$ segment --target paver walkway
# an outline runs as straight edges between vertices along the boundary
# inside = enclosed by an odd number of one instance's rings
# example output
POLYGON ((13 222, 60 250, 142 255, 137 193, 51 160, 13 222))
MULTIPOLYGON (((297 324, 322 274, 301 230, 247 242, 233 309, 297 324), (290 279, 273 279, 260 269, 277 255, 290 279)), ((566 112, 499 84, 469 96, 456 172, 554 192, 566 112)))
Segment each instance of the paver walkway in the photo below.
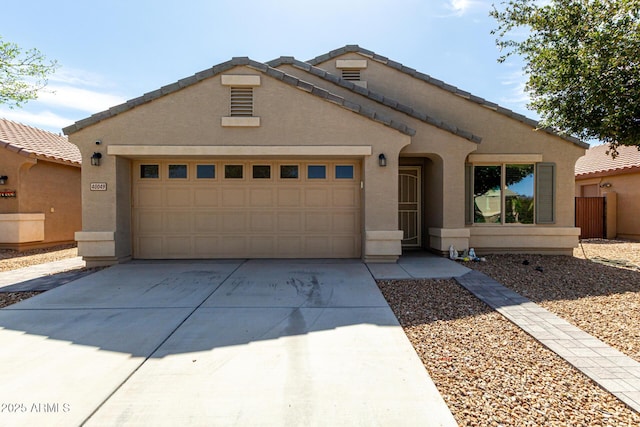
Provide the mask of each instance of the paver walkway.
POLYGON ((611 347, 603 342, 492 279, 481 272, 473 271, 454 279, 473 294, 544 345, 636 411, 640 412, 640 363, 611 347))

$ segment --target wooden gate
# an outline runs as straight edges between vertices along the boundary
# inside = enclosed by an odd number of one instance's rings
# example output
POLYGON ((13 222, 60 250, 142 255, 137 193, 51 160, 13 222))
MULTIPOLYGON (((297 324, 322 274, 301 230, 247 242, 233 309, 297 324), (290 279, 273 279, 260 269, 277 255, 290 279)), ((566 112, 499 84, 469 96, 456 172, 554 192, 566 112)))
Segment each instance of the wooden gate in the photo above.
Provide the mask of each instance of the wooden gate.
POLYGON ((605 197, 575 197, 575 226, 581 228, 580 239, 593 238, 605 238, 606 234, 605 223, 606 225, 605 206, 605 197))

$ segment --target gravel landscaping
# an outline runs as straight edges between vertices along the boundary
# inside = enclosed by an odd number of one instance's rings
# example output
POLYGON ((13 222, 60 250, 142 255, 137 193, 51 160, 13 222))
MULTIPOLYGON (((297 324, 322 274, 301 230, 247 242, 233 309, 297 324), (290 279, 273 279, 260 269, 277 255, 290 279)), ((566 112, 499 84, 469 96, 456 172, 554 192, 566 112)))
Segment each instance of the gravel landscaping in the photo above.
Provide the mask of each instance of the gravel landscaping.
MULTIPOLYGON (((379 286, 458 422, 462 426, 630 426, 640 425, 640 415, 625 405, 527 334, 487 306, 452 280, 406 280, 402 281, 380 281, 379 286)), ((640 243, 618 241, 588 240, 574 251, 574 256, 486 255, 487 262, 464 264, 484 273, 630 356, 640 361, 640 328, 636 319, 640 317, 640 243)))
POLYGON ((13 250, 0 249, 0 272, 13 270, 34 265, 76 257, 77 255, 77 247, 73 244, 44 249, 34 249, 21 252, 13 250))
POLYGON ((405 280, 401 281, 380 281, 379 286, 457 421, 462 426, 640 426, 640 415, 629 408, 520 329, 495 312, 452 280, 405 280))

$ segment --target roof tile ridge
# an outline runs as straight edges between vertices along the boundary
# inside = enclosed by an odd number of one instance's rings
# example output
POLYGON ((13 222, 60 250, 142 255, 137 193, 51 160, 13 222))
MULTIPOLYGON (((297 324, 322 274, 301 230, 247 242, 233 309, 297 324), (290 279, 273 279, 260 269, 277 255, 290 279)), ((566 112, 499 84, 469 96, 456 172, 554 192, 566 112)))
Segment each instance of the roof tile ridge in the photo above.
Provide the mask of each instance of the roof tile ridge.
POLYGON ((345 53, 359 53, 372 59, 419 79, 439 87, 470 101, 494 110, 498 113, 514 119, 550 134, 559 137, 583 148, 588 148, 589 144, 577 138, 548 127, 542 127, 540 122, 500 106, 481 97, 476 96, 457 87, 423 73, 419 72, 396 61, 390 60, 369 50, 363 48, 357 45, 347 45, 343 47, 336 49, 312 59, 308 60, 307 62, 314 65, 327 61, 345 53))
MULTIPOLYGON (((238 66, 247 66, 271 77, 278 79, 284 83, 298 88, 320 98, 364 115, 360 106, 356 109, 346 107, 344 98, 296 77, 287 74, 262 62, 253 60, 248 57, 233 57, 232 59, 205 70, 200 71, 189 77, 167 85, 138 97, 128 100, 124 103, 94 114, 87 118, 78 121, 62 130, 67 134, 74 133, 81 129, 159 98, 208 78, 213 77, 223 72, 238 66)), ((401 132, 413 136, 416 132, 405 124, 395 124, 389 119, 374 113, 370 118, 401 132)))
POLYGON ((303 61, 298 60, 294 57, 286 57, 287 61, 280 61, 281 57, 269 62, 275 65, 291 65, 343 87, 353 91, 372 100, 388 107, 399 111, 412 117, 450 132, 476 143, 480 143, 482 138, 470 132, 445 123, 440 120, 436 119, 425 113, 421 112, 410 106, 403 104, 398 101, 353 83, 327 71, 303 61))

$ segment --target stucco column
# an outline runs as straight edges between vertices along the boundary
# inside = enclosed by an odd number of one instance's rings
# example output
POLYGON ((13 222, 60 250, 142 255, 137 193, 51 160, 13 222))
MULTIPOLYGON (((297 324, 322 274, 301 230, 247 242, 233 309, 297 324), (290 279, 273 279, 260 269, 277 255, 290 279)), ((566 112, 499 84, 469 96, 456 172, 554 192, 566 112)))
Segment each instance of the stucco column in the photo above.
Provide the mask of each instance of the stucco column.
POLYGON ((364 195, 363 200, 364 218, 363 259, 367 262, 395 262, 402 252, 401 245, 403 233, 398 227, 398 182, 399 152, 401 147, 386 149, 384 153, 387 161, 387 166, 379 166, 379 152, 374 151, 373 155, 364 159, 364 195))
POLYGON ((470 230, 465 227, 465 164, 468 153, 464 152, 454 152, 442 155, 443 192, 442 197, 442 226, 429 228, 429 247, 444 254, 452 244, 457 250, 469 249, 470 230))
POLYGON ((116 254, 116 235, 117 225, 116 218, 117 196, 117 184, 116 161, 115 156, 107 156, 105 145, 96 145, 93 140, 84 144, 78 144, 83 157, 82 180, 82 218, 83 230, 76 233, 75 238, 78 243, 78 253, 86 262, 88 267, 114 264, 118 262, 116 254), (102 156, 99 166, 91 165, 91 157, 94 152, 101 152, 102 156))

